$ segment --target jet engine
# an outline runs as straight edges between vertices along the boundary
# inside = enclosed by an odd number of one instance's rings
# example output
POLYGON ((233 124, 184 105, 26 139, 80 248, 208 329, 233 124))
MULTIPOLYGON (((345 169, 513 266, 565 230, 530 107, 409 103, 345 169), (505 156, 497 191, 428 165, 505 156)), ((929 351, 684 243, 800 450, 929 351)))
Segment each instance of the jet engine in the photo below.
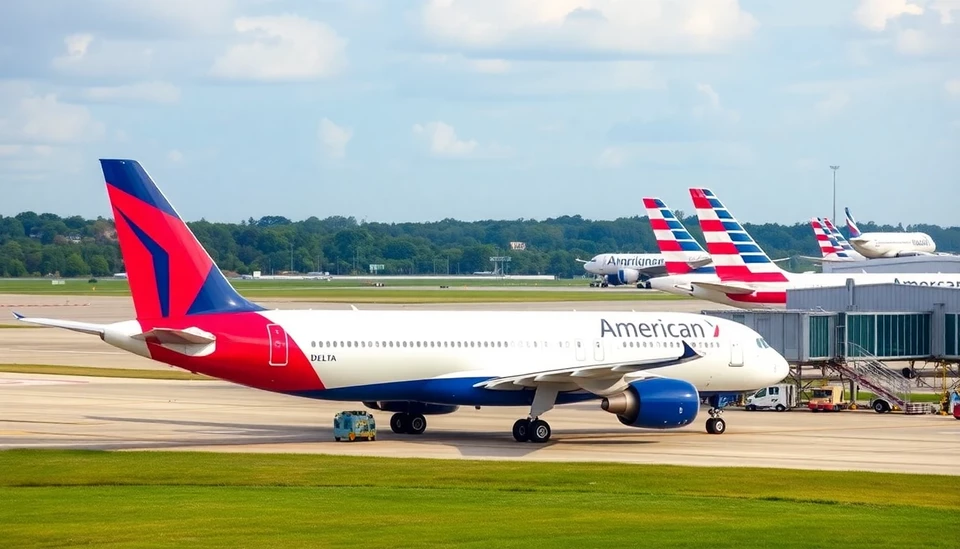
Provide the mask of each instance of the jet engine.
POLYGON ((616 274, 606 275, 607 282, 611 285, 636 284, 640 279, 640 272, 633 269, 620 269, 616 274))
POLYGON ((433 415, 440 415, 449 414, 458 410, 459 406, 453 405, 444 405, 419 402, 405 401, 364 401, 363 405, 368 408, 388 412, 395 412, 412 414, 433 415))
POLYGON ((602 409, 616 415, 622 424, 634 427, 657 429, 678 428, 689 424, 695 420, 699 411, 700 403, 699 393, 694 385, 682 380, 662 378, 651 378, 630 383, 625 391, 605 398, 601 402, 602 409))

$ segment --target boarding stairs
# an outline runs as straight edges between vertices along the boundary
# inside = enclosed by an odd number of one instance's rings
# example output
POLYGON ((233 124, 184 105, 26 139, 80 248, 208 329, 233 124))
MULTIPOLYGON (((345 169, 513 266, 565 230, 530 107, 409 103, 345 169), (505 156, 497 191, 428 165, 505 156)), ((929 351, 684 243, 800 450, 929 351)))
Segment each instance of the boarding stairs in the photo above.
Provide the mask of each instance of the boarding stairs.
POLYGON ((891 370, 865 349, 853 343, 848 343, 847 355, 844 360, 833 363, 834 368, 843 376, 854 381, 861 387, 871 392, 877 397, 885 399, 891 404, 905 410, 910 398, 911 389, 910 382, 900 374, 891 370), (853 351, 855 356, 850 356, 853 351))

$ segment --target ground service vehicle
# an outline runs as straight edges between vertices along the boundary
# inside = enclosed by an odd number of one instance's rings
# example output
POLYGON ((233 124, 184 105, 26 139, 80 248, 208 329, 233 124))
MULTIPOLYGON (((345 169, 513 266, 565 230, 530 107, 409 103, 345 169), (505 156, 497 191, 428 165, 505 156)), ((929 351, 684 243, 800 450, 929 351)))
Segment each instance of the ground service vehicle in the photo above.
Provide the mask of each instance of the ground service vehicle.
POLYGON ((796 387, 791 384, 777 384, 759 390, 746 398, 745 408, 748 412, 763 409, 773 409, 779 412, 788 410, 796 405, 796 387))
POLYGON ((351 441, 362 439, 372 441, 376 439, 376 425, 374 417, 366 411, 342 411, 335 415, 334 422, 334 436, 336 441, 340 441, 344 439, 351 441))
POLYGON ((835 385, 812 389, 812 395, 808 403, 808 408, 814 412, 823 411, 839 411, 849 408, 850 402, 844 401, 843 394, 843 387, 835 385))

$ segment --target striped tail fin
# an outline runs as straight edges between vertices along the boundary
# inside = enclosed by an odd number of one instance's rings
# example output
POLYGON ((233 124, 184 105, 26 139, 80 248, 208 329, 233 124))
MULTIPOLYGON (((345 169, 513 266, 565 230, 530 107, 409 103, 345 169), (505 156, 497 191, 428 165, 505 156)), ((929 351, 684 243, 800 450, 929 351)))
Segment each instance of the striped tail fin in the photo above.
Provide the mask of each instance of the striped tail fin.
POLYGON ((849 208, 845 207, 846 222, 851 238, 855 238, 860 236, 861 232, 857 226, 856 222, 851 213, 849 208))
POLYGON ((828 233, 838 242, 842 250, 849 254, 854 251, 853 247, 833 224, 829 218, 824 218, 823 221, 828 233))
POLYGON ((716 273, 715 268, 711 266, 696 266, 709 257, 707 253, 702 247, 690 234, 663 201, 657 198, 642 198, 645 208, 668 274, 673 275, 695 273, 716 273))
POLYGON ((826 259, 838 252, 838 248, 831 242, 831 237, 827 233, 820 219, 818 218, 812 218, 811 223, 822 257, 826 259))
POLYGON ((764 282, 783 282, 788 281, 786 274, 768 257, 710 189, 702 188, 691 188, 690 193, 707 245, 707 249, 712 256, 718 277, 723 281, 764 282))
POLYGON ((187 226, 138 162, 131 160, 103 159, 101 164, 115 220, 118 238, 138 319, 157 319, 207 313, 225 313, 265 310, 240 296, 229 283, 187 226))

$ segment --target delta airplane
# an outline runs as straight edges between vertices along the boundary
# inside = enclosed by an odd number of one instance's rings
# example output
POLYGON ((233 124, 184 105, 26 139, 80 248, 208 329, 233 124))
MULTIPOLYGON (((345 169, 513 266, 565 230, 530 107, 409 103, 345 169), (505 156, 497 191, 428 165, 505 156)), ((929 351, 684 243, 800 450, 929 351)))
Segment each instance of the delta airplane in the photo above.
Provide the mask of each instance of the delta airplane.
POLYGON ((850 236, 850 242, 856 251, 868 259, 900 257, 934 254, 936 247, 935 242, 928 234, 917 232, 881 232, 861 233, 849 209, 845 207, 846 221, 850 236))
POLYGON ((887 283, 960 288, 960 274, 878 273, 790 273, 779 268, 755 242, 711 190, 703 188, 691 188, 690 192, 716 273, 716 278, 709 274, 670 275, 650 280, 652 288, 668 292, 690 296, 742 308, 783 308, 786 304, 787 289, 831 287, 845 286, 848 279, 853 279, 856 285, 887 283))
POLYGON ((600 408, 616 416, 622 424, 638 428, 667 429, 683 427, 695 421, 703 398, 710 405, 707 432, 720 435, 727 428, 720 412, 739 394, 781 381, 788 373, 788 364, 758 333, 737 322, 689 313, 649 312, 361 311, 268 310, 238 295, 184 222, 138 162, 131 160, 101 160, 137 319, 108 324, 16 316, 24 322, 62 328, 96 336, 120 349, 183 369, 259 389, 307 398, 361 402, 370 409, 395 412, 390 422, 393 432, 418 435, 426 429, 425 415, 453 413, 460 406, 529 406, 529 415, 514 422, 513 435, 517 441, 546 442, 552 429, 539 417, 557 405, 600 399, 600 408))
MULTIPOLYGON (((584 268, 588 273, 601 277, 603 286, 611 285, 616 286, 630 284, 635 284, 639 287, 645 287, 650 278, 667 274, 663 254, 618 254, 606 253, 597 255, 588 261, 578 260, 584 263, 584 268)), ((693 269, 708 264, 712 261, 705 251, 702 255, 689 258, 689 266, 693 269)))

